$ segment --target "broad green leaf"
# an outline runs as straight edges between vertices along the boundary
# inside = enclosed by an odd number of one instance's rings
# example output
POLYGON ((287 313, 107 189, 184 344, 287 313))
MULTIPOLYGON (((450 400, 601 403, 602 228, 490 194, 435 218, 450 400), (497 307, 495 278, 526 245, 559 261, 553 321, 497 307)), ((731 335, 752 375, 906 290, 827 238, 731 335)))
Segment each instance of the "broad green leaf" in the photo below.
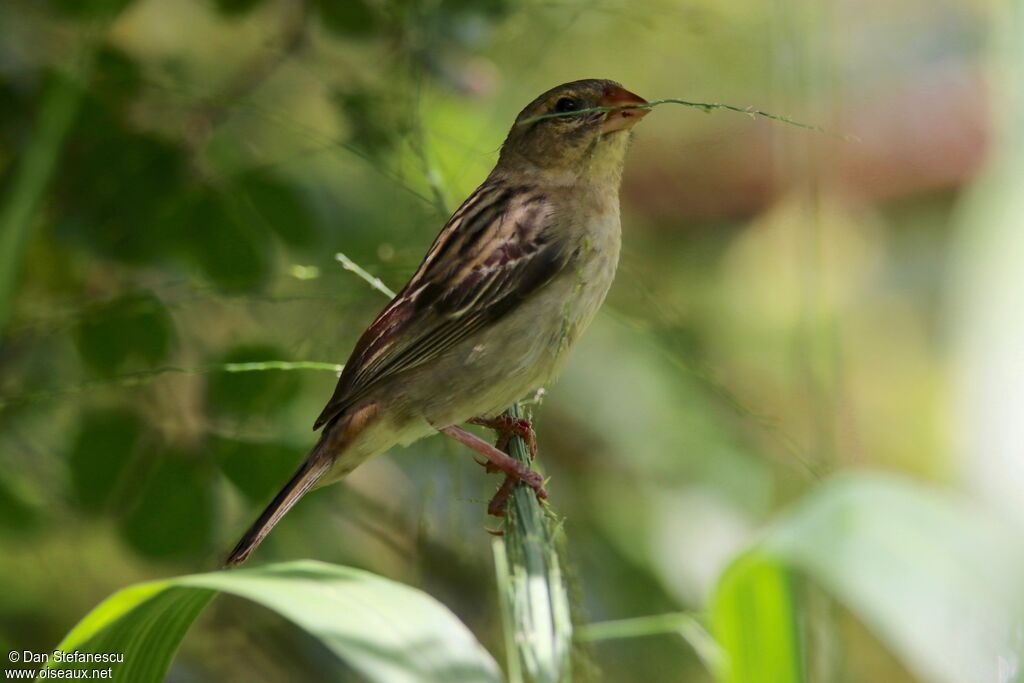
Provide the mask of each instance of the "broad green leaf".
MULTIPOLYGON (((1021 659, 1021 634, 1024 630, 1024 554, 1017 534, 1001 525, 968 500, 900 478, 872 473, 840 477, 823 486, 770 529, 762 542, 727 571, 715 597, 714 630, 726 650, 735 682, 776 683, 795 679, 773 679, 755 675, 747 658, 763 656, 761 641, 795 629, 795 613, 791 598, 786 605, 779 581, 766 578, 771 567, 787 567, 808 576, 858 616, 921 680, 936 683, 975 683, 979 681, 1008 681, 1021 659)), ((789 645, 780 643, 780 657, 789 645)))
MULTIPOLYGON (((67 636, 58 648, 63 651, 124 653, 124 663, 112 665, 113 679, 138 683, 162 681, 187 629, 217 591, 245 598, 277 612, 311 634, 370 683, 497 683, 503 679, 495 662, 460 621, 447 608, 423 592, 363 571, 311 561, 300 561, 257 568, 199 574, 131 586, 116 593, 93 610, 67 636)), ((82 668, 86 666, 51 663, 50 668, 82 668)), ((91 665, 103 669, 109 665, 91 665)))
POLYGON ((804 679, 804 660, 797 628, 798 607, 789 571, 784 564, 755 550, 742 556, 721 576, 713 604, 714 634, 726 657, 727 665, 723 668, 722 678, 730 683, 801 683, 804 679))

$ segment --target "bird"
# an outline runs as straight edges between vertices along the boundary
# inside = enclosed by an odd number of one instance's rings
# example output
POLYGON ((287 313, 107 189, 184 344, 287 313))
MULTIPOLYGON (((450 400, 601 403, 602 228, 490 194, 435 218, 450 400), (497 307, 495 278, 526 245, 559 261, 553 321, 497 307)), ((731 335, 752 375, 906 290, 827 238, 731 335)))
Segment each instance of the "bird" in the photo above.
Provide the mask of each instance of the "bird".
POLYGON ((619 192, 632 127, 649 112, 647 101, 610 79, 585 79, 562 84, 539 95, 520 112, 502 145, 493 171, 448 219, 412 277, 363 332, 341 372, 334 393, 314 424, 321 436, 297 470, 230 553, 225 566, 241 565, 289 510, 311 489, 339 481, 362 463, 396 445, 406 445, 440 431, 482 454, 489 471, 503 471, 508 478, 488 510, 500 515, 501 497, 518 480, 532 487, 541 499, 547 496, 539 474, 458 425, 470 422, 526 437, 535 453, 536 443, 530 422, 500 415, 505 408, 557 376, 575 342, 593 319, 614 280, 621 244, 619 192))

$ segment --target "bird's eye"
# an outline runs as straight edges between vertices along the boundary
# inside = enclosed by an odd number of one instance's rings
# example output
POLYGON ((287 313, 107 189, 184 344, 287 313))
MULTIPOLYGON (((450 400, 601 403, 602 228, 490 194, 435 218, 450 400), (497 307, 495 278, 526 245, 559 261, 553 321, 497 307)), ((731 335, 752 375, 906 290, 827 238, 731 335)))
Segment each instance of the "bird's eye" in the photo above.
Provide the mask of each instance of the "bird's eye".
POLYGON ((567 113, 576 111, 582 108, 579 100, 569 97, 562 97, 556 103, 554 109, 556 113, 567 113))

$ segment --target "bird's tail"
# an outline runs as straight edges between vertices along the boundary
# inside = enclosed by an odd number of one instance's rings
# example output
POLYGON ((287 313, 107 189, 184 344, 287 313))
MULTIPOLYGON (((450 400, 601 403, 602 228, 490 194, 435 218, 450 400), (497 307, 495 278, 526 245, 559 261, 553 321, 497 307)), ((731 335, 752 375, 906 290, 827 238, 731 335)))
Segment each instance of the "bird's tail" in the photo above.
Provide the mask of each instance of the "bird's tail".
POLYGON ((323 437, 306 458, 292 477, 242 537, 229 555, 224 566, 228 568, 242 564, 290 509, 301 499, 331 467, 334 458, 327 454, 323 437))

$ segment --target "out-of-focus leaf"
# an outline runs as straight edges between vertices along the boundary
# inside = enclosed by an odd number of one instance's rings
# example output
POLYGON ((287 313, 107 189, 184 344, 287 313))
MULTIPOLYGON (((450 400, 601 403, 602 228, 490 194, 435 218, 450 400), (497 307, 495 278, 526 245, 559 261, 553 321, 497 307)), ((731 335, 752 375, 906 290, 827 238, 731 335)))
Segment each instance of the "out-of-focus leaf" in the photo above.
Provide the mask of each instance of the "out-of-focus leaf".
POLYGON ((113 373, 132 361, 151 365, 165 359, 171 347, 173 336, 173 323, 166 310, 158 299, 149 293, 133 293, 118 298, 105 304, 82 319, 77 328, 75 338, 76 346, 84 361, 96 371, 106 374, 113 373))
POLYGON ((804 663, 797 623, 797 607, 788 569, 779 561, 754 551, 743 556, 724 573, 717 588, 712 609, 715 636, 726 656, 727 665, 722 670, 723 680, 729 683, 800 683, 804 681, 804 663))
POLYGON ((378 27, 378 18, 374 10, 366 0, 316 0, 316 6, 323 25, 332 32, 345 37, 362 37, 373 33, 378 27))
POLYGON ((136 0, 49 0, 49 4, 65 15, 82 19, 91 19, 103 17, 111 17, 116 15, 132 4, 136 0))
POLYGON ((140 92, 142 85, 142 76, 139 67, 131 57, 117 47, 107 44, 97 50, 93 62, 91 94, 103 102, 107 107, 123 103, 140 92))
POLYGON ((14 161, 16 152, 29 137, 28 132, 31 128, 32 118, 29 93, 24 87, 19 88, 13 83, 0 77, 0 110, 3 114, 0 118, 0 192, 5 194, 14 174, 8 172, 14 161))
MULTIPOLYGON (((262 567, 187 576, 131 586, 116 593, 93 610, 66 637, 58 648, 63 651, 124 653, 124 664, 114 664, 114 679, 143 683, 162 681, 185 632, 217 591, 233 594, 274 610, 312 635, 370 683, 497 683, 503 679, 495 662, 460 621, 447 608, 423 592, 366 572, 310 561, 303 561, 262 567)), ((86 665, 51 665, 55 668, 90 668, 86 665)), ((107 663, 91 666, 106 669, 107 663)))
POLYGON ((332 98, 350 129, 349 137, 351 144, 373 156, 379 156, 392 149, 402 132, 401 125, 393 113, 393 104, 379 94, 366 89, 355 89, 335 92, 332 98))
POLYGON ((950 432, 959 435, 957 446, 961 474, 968 485, 1020 524, 1024 524, 1024 458, 1022 454, 1024 427, 1020 408, 1024 402, 1024 318, 1021 314, 1021 303, 1024 299, 1024 271, 1021 267, 1021 255, 1024 251, 1024 193, 1020 192, 1024 169, 1024 39, 1024 4, 1010 3, 991 7, 989 20, 994 30, 986 80, 992 83, 987 107, 992 116, 985 166, 964 196, 956 213, 957 235, 950 253, 954 264, 947 329, 951 335, 953 394, 949 415, 953 422, 950 432))
POLYGON ((68 463, 70 471, 73 496, 78 506, 90 512, 102 511, 110 505, 112 496, 121 481, 126 468, 136 452, 143 429, 142 421, 133 413, 124 411, 87 412, 81 419, 78 433, 72 446, 68 463))
POLYGON ((131 263, 150 263, 168 258, 172 245, 188 238, 165 218, 180 199, 186 176, 185 156, 180 148, 156 136, 128 130, 113 116, 106 104, 89 98, 84 103, 78 122, 70 138, 68 152, 62 162, 56 189, 58 202, 57 229, 58 235, 104 256, 131 263))
MULTIPOLYGON (((297 373, 284 371, 269 370, 256 372, 242 372, 218 371, 209 376, 206 395, 207 406, 212 413, 239 415, 277 411, 292 401, 299 394, 302 380, 297 373)), ((234 347, 218 360, 222 363, 243 363, 270 360, 288 360, 287 356, 280 348, 262 344, 247 344, 234 347)))
POLYGON ((222 438, 216 438, 211 445, 222 470, 229 480, 251 500, 257 503, 265 503, 269 496, 283 485, 297 466, 303 454, 302 450, 283 444, 251 442, 222 438))
MULTIPOLYGON (((756 549, 726 573, 716 599, 715 632, 724 645, 734 671, 749 672, 743 660, 747 648, 757 648, 756 640, 795 629, 791 609, 761 610, 755 618, 726 608, 739 604, 732 596, 748 593, 747 604, 778 604, 778 582, 764 582, 764 567, 785 566, 807 575, 850 609, 924 681, 939 683, 974 683, 987 680, 1010 680, 1002 677, 1022 660, 1020 633, 1024 632, 1024 555, 1017 534, 1001 526, 966 500, 894 477, 866 474, 839 478, 827 483, 772 528, 756 549), (755 630, 738 637, 736 633, 747 627, 755 630)), ((765 676, 730 680, 766 682, 765 676)))
POLYGON ((211 189, 205 189, 186 199, 170 216, 168 228, 179 235, 177 246, 187 258, 196 264, 210 280, 224 290, 243 291, 255 289, 262 285, 271 273, 270 246, 266 231, 258 221, 246 219, 233 210, 232 200, 211 189))
POLYGON ((222 14, 229 16, 239 15, 247 13, 263 2, 263 0, 213 0, 218 11, 222 14))
POLYGON ((443 11, 453 14, 475 13, 487 15, 496 17, 508 11, 510 3, 506 0, 442 0, 440 6, 443 11))
POLYGON ((311 216, 295 189, 281 180, 266 173, 251 173, 244 176, 239 183, 233 185, 231 196, 236 198, 239 209, 238 214, 242 219, 257 224, 262 223, 275 232, 286 243, 292 246, 307 246, 313 242, 315 237, 315 230, 311 216))
POLYGON ((29 531, 34 528, 39 518, 38 510, 4 479, 0 477, 0 526, 7 530, 18 532, 29 531))
POLYGON ((30 140, 21 156, 16 170, 0 198, 0 331, 6 326, 11 314, 15 292, 22 269, 22 263, 35 220, 36 209, 50 184, 67 137, 80 107, 82 89, 72 79, 62 76, 51 76, 38 107, 30 140))
POLYGON ((213 510, 210 482, 203 472, 182 453, 168 452, 158 456, 160 461, 151 471, 137 496, 135 506, 122 521, 121 532, 130 545, 141 554, 157 558, 168 558, 195 554, 205 548, 211 533, 213 510))

